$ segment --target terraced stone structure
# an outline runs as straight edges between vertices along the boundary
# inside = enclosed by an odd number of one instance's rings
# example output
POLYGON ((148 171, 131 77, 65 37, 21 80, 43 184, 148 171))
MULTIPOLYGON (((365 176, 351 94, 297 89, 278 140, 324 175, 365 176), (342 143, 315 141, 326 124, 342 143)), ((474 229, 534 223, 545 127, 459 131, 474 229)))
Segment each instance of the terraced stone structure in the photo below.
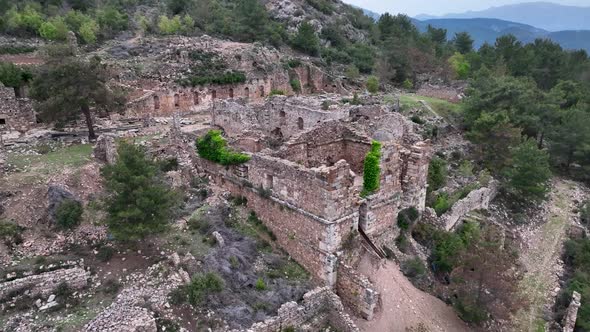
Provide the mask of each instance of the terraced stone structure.
POLYGON ((399 114, 390 112, 380 106, 344 106, 321 112, 318 102, 294 107, 295 100, 271 99, 263 110, 242 105, 221 104, 212 111, 213 123, 225 131, 238 145, 249 137, 267 137, 270 128, 285 128, 282 145, 276 146, 262 139, 252 153, 252 159, 244 165, 224 167, 199 158, 196 167, 210 174, 217 183, 235 195, 247 198, 248 205, 277 237, 277 243, 309 271, 317 282, 334 287, 345 303, 363 317, 370 319, 378 301, 378 295, 367 280, 352 269, 341 266, 340 258, 347 238, 361 234, 378 249, 381 232, 395 231, 397 212, 412 205, 422 211, 425 204, 427 169, 431 154, 430 144, 413 134, 411 125, 399 114), (369 197, 361 197, 363 186, 363 163, 374 139, 382 143, 381 159, 380 190, 369 197), (294 117, 301 118, 309 126, 288 126, 294 117))

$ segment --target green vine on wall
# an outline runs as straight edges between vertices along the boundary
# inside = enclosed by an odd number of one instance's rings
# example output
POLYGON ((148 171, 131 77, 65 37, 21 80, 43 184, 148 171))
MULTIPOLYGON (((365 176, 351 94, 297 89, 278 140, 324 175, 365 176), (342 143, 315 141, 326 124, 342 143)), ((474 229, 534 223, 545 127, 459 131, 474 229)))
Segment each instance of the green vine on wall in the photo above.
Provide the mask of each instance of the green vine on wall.
POLYGON ((217 130, 211 130, 205 135, 197 139, 196 145, 199 156, 203 158, 225 166, 242 164, 250 160, 251 156, 241 153, 233 152, 227 148, 227 142, 221 135, 221 131, 217 130))
POLYGON ((364 173, 363 190, 361 194, 362 197, 365 197, 375 192, 379 189, 380 183, 380 176, 381 168, 380 170, 381 147, 381 143, 373 140, 370 151, 367 154, 364 161, 364 173))

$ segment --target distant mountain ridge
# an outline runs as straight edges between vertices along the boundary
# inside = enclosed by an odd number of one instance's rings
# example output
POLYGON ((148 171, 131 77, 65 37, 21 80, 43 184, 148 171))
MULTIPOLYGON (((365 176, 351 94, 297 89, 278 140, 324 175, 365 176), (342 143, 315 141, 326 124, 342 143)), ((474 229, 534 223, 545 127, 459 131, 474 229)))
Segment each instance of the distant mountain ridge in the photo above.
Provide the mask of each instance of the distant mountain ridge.
POLYGON ((422 20, 443 19, 458 19, 489 18, 520 23, 532 26, 553 32, 567 30, 590 30, 590 2, 588 7, 572 6, 561 5, 548 2, 526 2, 518 4, 493 7, 485 10, 477 11, 470 11, 463 13, 453 13, 440 16, 422 15, 416 16, 416 19, 422 20))
POLYGON ((434 19, 421 21, 414 19, 414 23, 419 30, 423 32, 427 30, 428 24, 434 27, 447 29, 447 35, 450 40, 456 32, 468 31, 474 40, 475 47, 479 47, 486 42, 493 44, 498 37, 508 34, 514 34, 521 42, 528 43, 532 42, 538 38, 548 38, 560 44, 563 48, 572 50, 583 49, 590 53, 590 30, 573 31, 571 30, 551 32, 529 25, 513 22, 495 19, 481 18, 473 19, 434 19))

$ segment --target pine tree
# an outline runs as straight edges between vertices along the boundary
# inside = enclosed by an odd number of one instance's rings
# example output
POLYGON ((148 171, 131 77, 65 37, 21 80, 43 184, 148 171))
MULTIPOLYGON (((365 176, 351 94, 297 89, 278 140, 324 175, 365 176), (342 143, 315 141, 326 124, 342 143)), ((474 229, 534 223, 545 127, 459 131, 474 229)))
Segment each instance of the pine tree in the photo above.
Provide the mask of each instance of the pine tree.
POLYGON ((320 43, 319 38, 315 33, 313 26, 307 22, 303 22, 300 26, 297 33, 293 39, 293 47, 297 49, 310 55, 315 56, 319 54, 320 43))
POLYGON ((108 214, 107 223, 110 230, 116 239, 125 240, 135 240, 143 238, 150 234, 162 232, 167 229, 172 210, 175 205, 175 194, 158 177, 158 167, 152 160, 148 159, 141 147, 126 143, 122 143, 118 149, 118 159, 115 164, 106 166, 101 170, 109 197, 107 201, 107 208, 108 214))
POLYGON ((532 139, 529 139, 512 150, 512 163, 507 172, 509 180, 508 185, 511 191, 520 197, 538 200, 544 198, 548 190, 548 182, 551 177, 551 173, 549 163, 549 156, 546 151, 538 149, 536 142, 532 139))

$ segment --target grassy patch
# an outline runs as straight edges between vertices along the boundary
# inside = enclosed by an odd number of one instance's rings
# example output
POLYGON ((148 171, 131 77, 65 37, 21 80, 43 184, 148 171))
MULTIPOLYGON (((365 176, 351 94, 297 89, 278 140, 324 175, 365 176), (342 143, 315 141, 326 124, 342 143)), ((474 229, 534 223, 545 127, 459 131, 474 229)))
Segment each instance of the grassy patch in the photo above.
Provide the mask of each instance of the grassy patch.
POLYGON ((25 183, 36 180, 43 180, 49 175, 61 172, 66 168, 78 168, 88 163, 91 159, 92 149, 92 145, 87 144, 81 145, 74 145, 57 149, 48 153, 39 155, 25 155, 14 152, 8 154, 7 159, 8 163, 20 171, 19 175, 23 176, 25 183))
POLYGON ((441 99, 411 94, 406 95, 400 95, 400 102, 402 111, 406 111, 413 108, 425 108, 420 102, 420 100, 425 101, 438 115, 444 118, 444 119, 453 123, 456 123, 461 116, 462 113, 460 104, 455 104, 441 99))

